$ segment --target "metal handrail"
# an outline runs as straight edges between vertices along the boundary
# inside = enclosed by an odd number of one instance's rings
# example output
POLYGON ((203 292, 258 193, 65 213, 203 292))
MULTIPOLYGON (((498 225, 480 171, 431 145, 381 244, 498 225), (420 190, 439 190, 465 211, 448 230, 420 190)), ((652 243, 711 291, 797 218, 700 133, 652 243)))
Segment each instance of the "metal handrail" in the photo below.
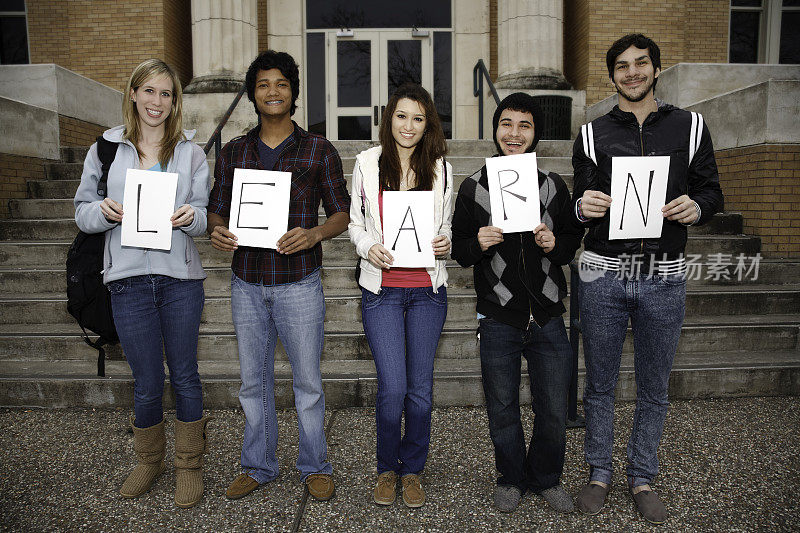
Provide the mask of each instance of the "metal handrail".
POLYGON ((246 90, 246 84, 243 82, 241 88, 226 112, 204 147, 204 151, 207 156, 212 147, 215 147, 215 157, 218 157, 221 149, 221 132, 246 90))
POLYGON ((568 401, 567 428, 579 428, 585 426, 585 418, 577 413, 578 379, 578 366, 579 340, 581 331, 579 301, 579 285, 580 281, 579 268, 576 261, 572 261, 569 265, 570 269, 570 299, 569 322, 569 340, 572 350, 572 367, 568 401))
POLYGON ((498 107, 501 101, 499 97, 483 60, 479 58, 473 70, 473 95, 478 98, 478 138, 483 140, 483 79, 484 77, 498 107))

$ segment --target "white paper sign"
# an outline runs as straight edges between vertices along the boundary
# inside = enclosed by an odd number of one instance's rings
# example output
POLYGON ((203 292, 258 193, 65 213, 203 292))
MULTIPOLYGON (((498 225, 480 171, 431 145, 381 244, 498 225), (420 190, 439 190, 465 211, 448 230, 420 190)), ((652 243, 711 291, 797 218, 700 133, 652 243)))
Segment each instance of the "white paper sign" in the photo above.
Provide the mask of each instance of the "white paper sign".
POLYGON ((238 237, 238 245, 274 249, 278 246, 276 241, 287 232, 291 181, 291 172, 283 172, 235 168, 234 175, 229 230, 238 237))
POLYGON ((173 228, 170 219, 175 210, 175 202, 178 174, 128 168, 125 183, 123 208, 124 214, 121 226, 121 246, 166 250, 170 250, 173 228))
POLYGON ((492 219, 492 225, 500 228, 506 233, 530 231, 540 224, 539 184, 536 157, 536 153, 528 153, 500 157, 486 158, 486 162, 492 219))
POLYGON ((425 267, 432 267, 436 264, 431 242, 434 237, 434 200, 433 191, 384 191, 383 196, 383 244, 393 256, 392 267, 406 267, 410 268, 425 267))
POLYGON ((644 156, 640 157, 612 157, 611 194, 612 200, 609 212, 610 222, 609 239, 656 238, 661 236, 663 217, 661 210, 665 203, 670 160, 670 156, 644 156))

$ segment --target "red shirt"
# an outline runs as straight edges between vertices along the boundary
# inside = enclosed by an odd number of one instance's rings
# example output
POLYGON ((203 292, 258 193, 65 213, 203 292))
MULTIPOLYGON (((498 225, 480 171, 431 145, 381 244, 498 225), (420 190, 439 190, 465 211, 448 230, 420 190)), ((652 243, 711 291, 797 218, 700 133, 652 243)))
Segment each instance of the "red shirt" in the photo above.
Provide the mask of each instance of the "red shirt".
MULTIPOLYGON (((425 268, 398 268, 382 269, 382 279, 381 286, 386 287, 414 288, 425 287, 431 287, 432 284, 430 276, 425 268)), ((379 214, 381 221, 381 228, 383 232, 383 202, 382 191, 379 191, 379 214)))

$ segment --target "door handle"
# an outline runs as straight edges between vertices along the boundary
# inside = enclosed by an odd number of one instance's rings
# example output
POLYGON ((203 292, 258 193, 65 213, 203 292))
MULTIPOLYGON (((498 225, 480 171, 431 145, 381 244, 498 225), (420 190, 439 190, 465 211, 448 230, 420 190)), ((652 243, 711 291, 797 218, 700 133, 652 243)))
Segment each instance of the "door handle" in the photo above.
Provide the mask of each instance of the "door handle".
POLYGON ((378 107, 376 104, 374 107, 374 126, 378 126, 379 120, 379 114, 378 107))

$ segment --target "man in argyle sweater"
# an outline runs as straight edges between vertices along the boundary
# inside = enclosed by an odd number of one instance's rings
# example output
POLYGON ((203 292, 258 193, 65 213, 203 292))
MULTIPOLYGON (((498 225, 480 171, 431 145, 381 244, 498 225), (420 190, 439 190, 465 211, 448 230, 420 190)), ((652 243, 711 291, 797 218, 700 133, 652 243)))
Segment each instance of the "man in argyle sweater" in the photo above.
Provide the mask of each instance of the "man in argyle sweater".
MULTIPOLYGON (((572 365, 572 353, 562 316, 567 288, 562 267, 572 260, 583 236, 583 228, 573 220, 569 190, 561 177, 554 173, 538 172, 542 223, 533 231, 506 234, 492 225, 486 166, 461 183, 452 224, 452 256, 464 267, 472 266, 477 300, 482 376, 490 430, 499 477, 494 494, 494 504, 501 511, 510 512, 515 509, 526 490, 539 494, 556 510, 567 513, 573 510, 572 500, 559 483, 564 461, 568 389, 572 365), (526 449, 520 415, 519 388, 522 356, 527 360, 535 419, 530 446, 526 449)), ((493 117, 493 135, 499 156, 533 152, 540 137, 543 122, 541 110, 530 95, 515 92, 501 102, 493 117)))

